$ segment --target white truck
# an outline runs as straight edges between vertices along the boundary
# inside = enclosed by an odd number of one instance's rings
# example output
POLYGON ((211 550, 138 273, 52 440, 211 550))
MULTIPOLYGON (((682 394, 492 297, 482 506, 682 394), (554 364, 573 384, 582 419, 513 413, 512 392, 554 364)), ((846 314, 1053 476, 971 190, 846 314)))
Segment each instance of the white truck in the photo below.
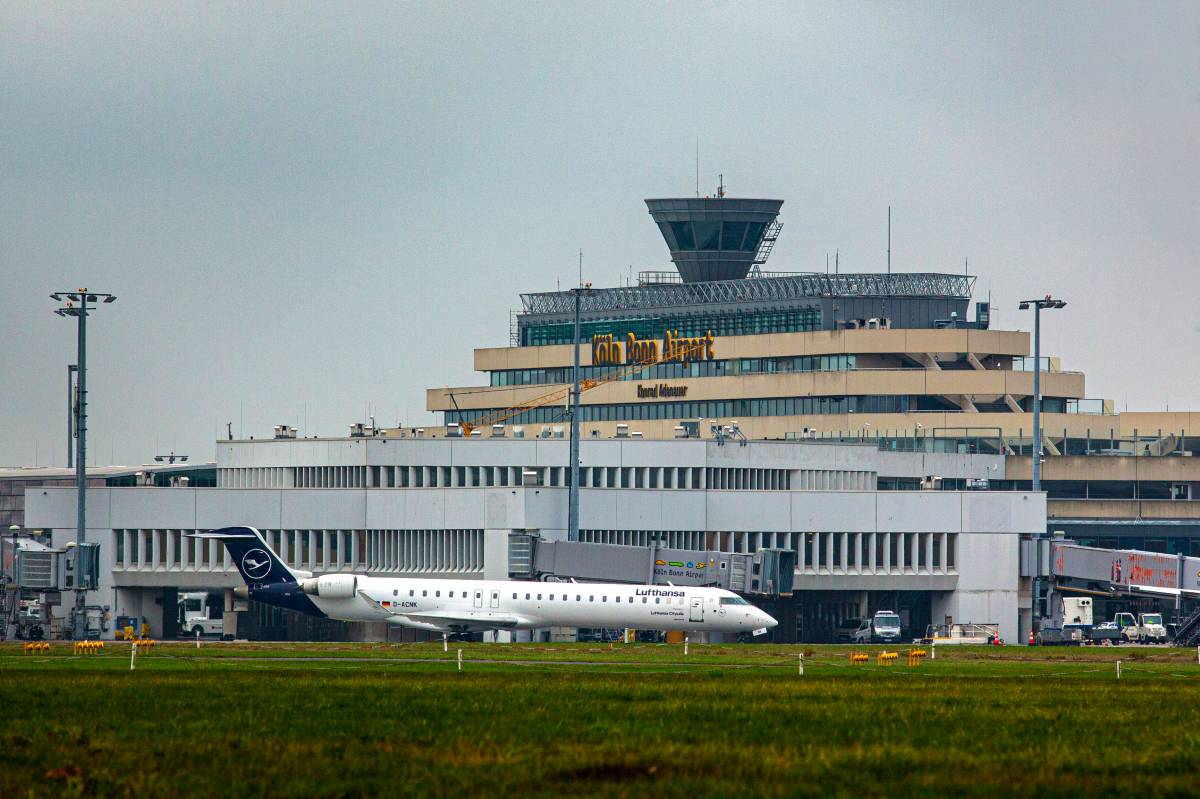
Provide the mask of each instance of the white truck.
POLYGON ((1142 643, 1149 643, 1166 644, 1168 639, 1167 632, 1161 613, 1144 613, 1139 616, 1142 643))
POLYGON ((222 616, 223 606, 216 602, 205 592, 180 592, 178 600, 178 617, 180 634, 189 636, 202 635, 222 635, 224 623, 222 616))
POLYGON ((1122 612, 1115 615, 1113 621, 1120 631, 1121 640, 1130 643, 1167 643, 1167 632, 1160 613, 1144 613, 1137 616, 1129 612, 1122 612))

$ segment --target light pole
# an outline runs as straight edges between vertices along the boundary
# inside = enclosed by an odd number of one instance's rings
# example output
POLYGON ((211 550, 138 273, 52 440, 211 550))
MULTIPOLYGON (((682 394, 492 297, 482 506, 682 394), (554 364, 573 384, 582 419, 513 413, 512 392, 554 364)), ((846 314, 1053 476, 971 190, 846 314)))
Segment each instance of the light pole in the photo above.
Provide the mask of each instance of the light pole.
POLYGON ((591 291, 591 284, 587 283, 571 290, 574 296, 573 370, 572 375, 573 384, 570 417, 570 439, 569 443, 570 475, 568 518, 568 541, 577 541, 579 537, 579 475, 580 441, 580 346, 581 324, 581 302, 583 294, 591 291))
POLYGON ((77 367, 75 424, 76 438, 75 466, 77 494, 76 554, 77 562, 75 577, 76 588, 74 617, 72 621, 73 634, 78 638, 81 623, 86 635, 86 619, 83 565, 85 560, 80 547, 85 543, 86 535, 85 505, 86 499, 86 441, 87 419, 86 364, 86 324, 89 313, 101 302, 108 304, 116 300, 115 295, 90 291, 83 287, 75 291, 54 292, 49 296, 57 302, 66 303, 54 311, 57 315, 77 318, 77 367))
POLYGON ((1066 306, 1066 301, 1054 299, 1049 294, 1042 299, 1024 300, 1019 303, 1019 310, 1034 309, 1034 357, 1035 361, 1034 380, 1034 398, 1033 417, 1034 433, 1032 471, 1032 490, 1038 493, 1041 489, 1041 473, 1042 435, 1041 422, 1040 349, 1040 313, 1042 309, 1060 309, 1066 306))
MULTIPOLYGON (((1034 401, 1033 414, 1034 436, 1032 458, 1032 492, 1041 492, 1042 431, 1041 426, 1040 343, 1040 312, 1044 309, 1060 309, 1066 306, 1066 301, 1054 299, 1048 293, 1044 298, 1020 301, 1019 310, 1034 309, 1034 401)), ((1038 568, 1035 570, 1032 613, 1034 622, 1040 622, 1041 590, 1041 541, 1047 537, 1044 526, 1034 538, 1034 544, 1038 568)))

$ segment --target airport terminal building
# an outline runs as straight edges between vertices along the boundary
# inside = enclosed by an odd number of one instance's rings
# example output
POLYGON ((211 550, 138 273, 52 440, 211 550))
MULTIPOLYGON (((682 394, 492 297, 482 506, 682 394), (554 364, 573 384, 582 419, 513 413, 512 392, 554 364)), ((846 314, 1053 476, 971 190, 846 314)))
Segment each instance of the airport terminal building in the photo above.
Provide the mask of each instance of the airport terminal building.
MULTIPOLYGON (((508 346, 475 349, 480 385, 427 390, 427 408, 442 415, 441 427, 384 429, 355 424, 346 438, 309 439, 282 425, 268 438, 217 442, 217 463, 197 468, 205 483, 97 486, 88 491, 89 534, 101 542, 103 585, 93 598, 112 616, 146 618, 158 634, 174 634, 174 598, 180 590, 223 591, 240 583, 220 548, 186 533, 231 524, 257 525, 287 562, 302 569, 471 579, 595 580, 723 585, 739 591, 781 620, 771 636, 782 641, 830 641, 839 623, 883 609, 898 610, 913 635, 935 622, 995 623, 1006 640, 1023 640, 1030 630, 1034 566, 1026 537, 1052 528, 1089 543, 1138 546, 1200 555, 1200 515, 1191 511, 1193 436, 1188 418, 1113 413, 1112 402, 1087 398, 1083 376, 1046 357, 1041 364, 1046 494, 1029 490, 1034 365, 1028 332, 991 330, 988 303, 972 303, 973 277, 948 273, 860 274, 768 273, 761 269, 780 232, 780 201, 721 197, 647 200, 677 269, 642 273, 637 285, 525 294, 508 346), (567 529, 569 418, 576 301, 580 317, 580 492, 578 540, 567 529)), ((388 631, 367 625, 309 624, 272 609, 228 601, 227 633, 252 637, 388 637, 388 631)), ((47 485, 25 488, 25 527, 52 530, 56 544, 74 536, 74 489, 47 485)))

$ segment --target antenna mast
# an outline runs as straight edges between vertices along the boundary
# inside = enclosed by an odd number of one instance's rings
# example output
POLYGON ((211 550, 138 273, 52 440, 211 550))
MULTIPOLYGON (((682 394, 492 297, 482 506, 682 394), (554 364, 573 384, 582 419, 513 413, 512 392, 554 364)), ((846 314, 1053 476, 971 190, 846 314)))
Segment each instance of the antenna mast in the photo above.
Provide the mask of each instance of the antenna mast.
POLYGON ((887 271, 890 276, 891 272, 891 207, 889 204, 888 209, 887 236, 887 271))
POLYGON ((696 138, 695 163, 695 190, 696 198, 700 198, 700 180, 699 176, 700 168, 699 137, 696 138))

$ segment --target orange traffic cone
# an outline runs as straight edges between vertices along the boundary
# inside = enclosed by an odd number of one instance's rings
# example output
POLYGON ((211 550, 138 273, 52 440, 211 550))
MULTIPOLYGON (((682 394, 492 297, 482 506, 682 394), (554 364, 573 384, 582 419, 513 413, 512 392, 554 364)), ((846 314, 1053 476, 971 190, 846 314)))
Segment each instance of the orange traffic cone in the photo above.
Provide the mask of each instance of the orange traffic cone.
POLYGON ((1031 628, 1028 638, 1028 645, 1032 646, 1036 645, 1034 633, 1031 628))

